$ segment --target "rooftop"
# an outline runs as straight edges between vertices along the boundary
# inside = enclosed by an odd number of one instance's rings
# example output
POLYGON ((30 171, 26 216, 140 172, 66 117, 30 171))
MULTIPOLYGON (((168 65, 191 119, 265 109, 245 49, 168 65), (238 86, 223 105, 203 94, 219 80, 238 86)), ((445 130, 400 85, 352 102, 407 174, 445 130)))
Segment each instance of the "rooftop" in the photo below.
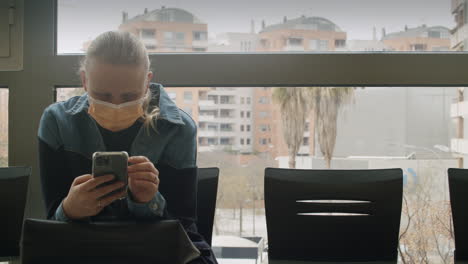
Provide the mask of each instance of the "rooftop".
POLYGON ((411 28, 405 27, 405 30, 388 34, 384 37, 381 39, 384 40, 396 38, 400 38, 421 37, 426 37, 426 38, 430 37, 429 33, 427 32, 440 32, 439 37, 433 37, 436 38, 449 38, 450 34, 450 32, 448 28, 442 26, 438 26, 428 27, 425 25, 420 26, 415 28, 411 28), (443 37, 443 35, 447 36, 448 37, 443 37))
POLYGON ((276 24, 268 26, 261 30, 261 33, 268 32, 285 29, 298 29, 309 30, 324 31, 328 31, 343 32, 336 24, 325 18, 319 17, 311 17, 301 16, 301 17, 289 20, 285 18, 283 22, 284 23, 276 24))
POLYGON ((138 15, 130 19, 126 19, 123 23, 127 23, 139 21, 144 21, 167 22, 187 23, 196 24, 206 24, 191 13, 183 9, 177 8, 165 8, 164 6, 160 9, 158 9, 148 12, 146 8, 144 14, 138 15))

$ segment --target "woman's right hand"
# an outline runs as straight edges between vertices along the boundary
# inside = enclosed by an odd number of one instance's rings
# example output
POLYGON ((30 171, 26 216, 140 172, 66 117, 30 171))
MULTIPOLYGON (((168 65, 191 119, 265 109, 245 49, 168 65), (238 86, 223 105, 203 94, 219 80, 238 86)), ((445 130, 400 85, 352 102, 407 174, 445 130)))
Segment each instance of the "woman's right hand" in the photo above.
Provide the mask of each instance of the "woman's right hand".
POLYGON ((94 177, 90 174, 86 174, 75 178, 67 196, 63 201, 62 206, 66 216, 71 219, 78 219, 96 215, 106 206, 118 199, 125 196, 127 190, 122 190, 122 191, 107 197, 102 197, 115 190, 118 190, 126 185, 122 182, 117 182, 110 185, 104 186, 97 188, 96 187, 104 183, 114 179, 114 175, 106 175, 98 177, 94 177))

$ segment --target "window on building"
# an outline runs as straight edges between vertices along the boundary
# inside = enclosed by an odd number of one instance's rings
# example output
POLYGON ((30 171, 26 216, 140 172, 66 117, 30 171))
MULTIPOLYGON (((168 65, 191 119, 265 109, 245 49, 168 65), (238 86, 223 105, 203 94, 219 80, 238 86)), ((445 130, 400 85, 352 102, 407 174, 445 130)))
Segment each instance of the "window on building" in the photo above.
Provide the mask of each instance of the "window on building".
POLYGON ((268 48, 270 47, 270 43, 268 39, 261 39, 260 41, 260 45, 264 48, 268 48))
POLYGON ((246 131, 249 132, 250 132, 251 128, 251 126, 249 125, 246 126, 246 131))
POLYGON ((240 144, 243 145, 244 145, 244 139, 242 137, 240 140, 240 144))
POLYGON ((223 117, 235 117, 231 114, 231 110, 227 109, 221 109, 220 112, 220 116, 223 117))
POLYGON ((214 124, 208 124, 207 127, 208 131, 218 131, 218 125, 214 124))
POLYGON ((229 124, 221 124, 220 126, 220 130, 223 131, 233 131, 232 126, 229 124))
POLYGON ((440 39, 441 37, 441 33, 440 31, 430 30, 428 33, 428 37, 431 38, 435 38, 440 39))
POLYGON ((259 103, 262 104, 266 104, 270 103, 270 101, 268 97, 263 96, 259 98, 259 103))
POLYGON ((249 97, 246 98, 247 104, 251 104, 251 98, 249 97))
POLYGON ((427 45, 425 44, 415 44, 411 45, 411 50, 414 51, 426 51, 427 49, 427 45))
POLYGON ((193 96, 193 92, 189 91, 184 91, 184 101, 187 102, 192 102, 193 96))
POLYGON ((266 138, 262 138, 260 139, 259 140, 259 144, 262 145, 267 145, 267 139, 266 138))
POLYGON ((259 130, 262 132, 266 132, 267 130, 267 125, 259 125, 259 130))
POLYGON ((344 39, 336 39, 335 42, 335 47, 338 48, 344 48, 346 45, 346 40, 344 39))
POLYGON ((328 40, 312 39, 309 42, 309 49, 312 51, 327 51, 328 49, 328 40))
POLYGON ((295 46, 301 46, 303 42, 303 39, 301 38, 288 38, 288 45, 295 46))
POLYGON ((245 117, 250 118, 251 115, 249 110, 248 112, 247 110, 246 115, 247 116, 245 117))
POLYGON ((264 111, 259 111, 258 114, 260 118, 267 118, 269 115, 269 113, 264 111))
POLYGON ((308 132, 309 132, 310 127, 310 123, 308 122, 306 122, 305 125, 305 130, 303 131, 308 132))
POLYGON ((185 39, 185 33, 181 32, 164 32, 163 36, 165 41, 174 42, 183 42, 185 39))
POLYGON ((207 40, 207 32, 195 31, 193 33, 193 40, 196 41, 203 41, 207 40))
POLYGON ((243 97, 241 97, 241 104, 244 104, 245 102, 245 98, 243 97))
POLYGON ((240 117, 243 118, 244 118, 244 111, 241 111, 240 113, 240 117))
POLYGON ((220 145, 230 145, 230 138, 221 138, 220 141, 220 145))
POLYGON ((244 129, 244 125, 240 125, 240 131, 242 131, 243 133, 244 129))
POLYGON ((220 103, 223 104, 229 104, 233 103, 231 101, 231 96, 220 96, 220 103))
POLYGON ((246 141, 247 145, 250 145, 251 143, 251 141, 249 137, 246 141))
POLYGON ((140 32, 140 37, 143 39, 155 39, 156 31, 155 29, 142 29, 140 32))
POLYGON ((309 145, 309 137, 304 137, 303 140, 302 145, 307 146, 309 145))
POLYGON ((216 138, 208 138, 207 142, 208 142, 209 145, 218 145, 218 142, 216 138))
POLYGON ((192 48, 193 52, 205 52, 208 50, 205 48, 192 48))

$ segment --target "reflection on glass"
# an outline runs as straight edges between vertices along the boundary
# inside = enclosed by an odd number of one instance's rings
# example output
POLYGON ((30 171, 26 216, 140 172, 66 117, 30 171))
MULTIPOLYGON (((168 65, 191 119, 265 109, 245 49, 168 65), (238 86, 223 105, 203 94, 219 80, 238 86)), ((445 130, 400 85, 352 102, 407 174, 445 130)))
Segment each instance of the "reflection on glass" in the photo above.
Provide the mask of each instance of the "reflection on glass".
POLYGON ((415 0, 402 1, 364 0, 358 2, 331 0, 297 0, 221 1, 207 0, 197 3, 188 0, 172 1, 166 2, 167 6, 160 6, 153 1, 147 0, 127 1, 121 0, 113 2, 113 8, 108 8, 108 3, 88 0, 58 0, 58 53, 83 53, 92 39, 103 32, 111 30, 122 30, 131 32, 141 38, 150 52, 323 52, 346 51, 375 52, 392 51, 421 52, 460 51, 465 50, 464 43, 468 38, 466 32, 465 1, 415 0), (86 20, 80 16, 84 13, 88 14, 86 20))
MULTIPOLYGON (((213 245, 216 251, 223 245, 228 246, 236 243, 255 244, 260 248, 265 246, 267 236, 263 198, 263 175, 265 167, 294 167, 302 169, 360 169, 401 168, 404 173, 404 200, 401 223, 400 258, 420 261, 423 256, 429 256, 429 263, 449 263, 453 255, 453 245, 446 170, 450 168, 463 166, 459 157, 468 151, 463 139, 464 132, 460 117, 468 115, 468 109, 463 102, 465 90, 456 88, 424 87, 353 87, 247 88, 200 87, 196 88, 165 88, 174 102, 182 109, 190 114, 198 126, 198 167, 219 167, 221 172, 215 221, 213 245), (296 143, 286 139, 285 130, 292 134, 298 134, 296 143), (296 121, 297 126, 287 125, 283 113, 296 121), (280 105, 296 104, 291 111, 280 105), (297 152, 291 157, 291 147, 297 147, 297 152), (300 106, 304 113, 301 117, 298 113, 300 106), (261 243, 251 237, 263 238, 261 243)), ((58 89, 57 99, 64 100, 83 91, 68 88, 58 89)), ((220 263, 226 263, 221 256, 220 263)))
POLYGON ((8 89, 1 89, 0 87, 0 167, 4 167, 8 166, 8 108, 8 97, 9 93, 8 89))

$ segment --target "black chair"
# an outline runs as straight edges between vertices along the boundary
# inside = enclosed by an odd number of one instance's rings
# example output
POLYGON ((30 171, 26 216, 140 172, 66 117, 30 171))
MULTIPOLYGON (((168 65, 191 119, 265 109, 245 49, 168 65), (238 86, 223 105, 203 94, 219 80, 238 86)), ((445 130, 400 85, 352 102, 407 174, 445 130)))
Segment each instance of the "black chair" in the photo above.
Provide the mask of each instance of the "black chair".
POLYGON ((468 212, 467 208, 468 194, 468 169, 448 169, 448 174, 450 195, 455 241, 455 261, 468 261, 468 212))
POLYGON ((31 167, 7 167, 5 168, 0 168, 0 210, 1 214, 0 221, 0 257, 18 257, 20 253, 19 243, 20 239, 25 209, 27 198, 28 182, 31 171, 31 167))
POLYGON ((115 222, 74 222, 70 223, 57 221, 33 219, 25 219, 23 227, 21 246, 21 263, 25 264, 60 263, 110 263, 114 264, 141 263, 165 263, 184 264, 198 257, 200 253, 190 240, 179 221, 169 220, 155 222, 149 221, 115 222))
POLYGON ((197 202, 197 226, 199 233, 203 236, 211 247, 213 226, 216 205, 217 193, 218 182, 219 176, 219 168, 198 168, 198 179, 197 202))
POLYGON ((265 202, 268 239, 268 251, 270 260, 313 261, 360 262, 365 261, 381 261, 396 263, 398 254, 397 250, 402 203, 403 178, 401 169, 367 170, 303 170, 266 168, 265 173, 265 202))

